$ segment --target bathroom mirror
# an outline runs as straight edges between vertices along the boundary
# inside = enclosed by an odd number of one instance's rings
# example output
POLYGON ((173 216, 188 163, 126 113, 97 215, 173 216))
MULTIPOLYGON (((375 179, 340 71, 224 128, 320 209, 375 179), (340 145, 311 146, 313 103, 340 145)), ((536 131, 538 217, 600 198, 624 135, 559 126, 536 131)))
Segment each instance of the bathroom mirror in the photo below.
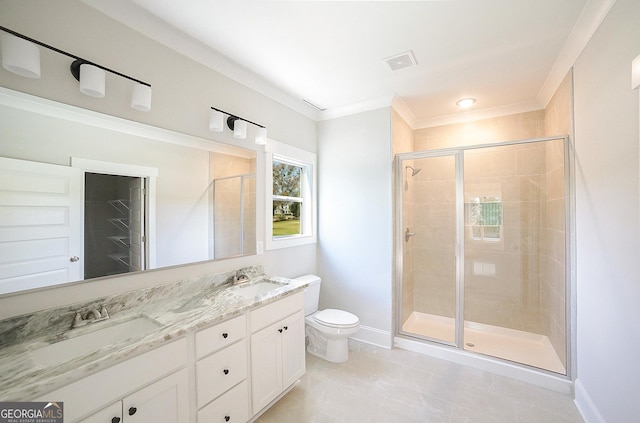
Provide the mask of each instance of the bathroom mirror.
POLYGON ((255 254, 256 228, 256 151, 162 129, 42 99, 2 88, 0 92, 0 294, 130 272, 244 255, 255 254))

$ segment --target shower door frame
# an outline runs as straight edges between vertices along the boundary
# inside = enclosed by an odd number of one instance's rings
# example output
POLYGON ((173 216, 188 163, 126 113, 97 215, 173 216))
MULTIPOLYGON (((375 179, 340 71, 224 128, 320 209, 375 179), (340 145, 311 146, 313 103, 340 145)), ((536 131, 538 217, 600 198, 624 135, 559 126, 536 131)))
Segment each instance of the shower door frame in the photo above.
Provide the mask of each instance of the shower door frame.
POLYGON ((396 154, 394 158, 394 260, 393 319, 394 337, 418 340, 450 347, 462 353, 475 356, 479 354, 464 349, 464 294, 465 280, 464 193, 464 152, 470 150, 562 140, 564 157, 565 221, 565 352, 566 371, 565 375, 525 364, 508 360, 493 356, 483 355, 484 358, 497 362, 504 362, 557 377, 571 379, 575 371, 573 353, 576 341, 574 326, 575 318, 572 305, 575 301, 575 282, 572 271, 575 267, 572 252, 574 248, 572 235, 574 231, 573 222, 571 218, 574 214, 574 200, 573 149, 568 135, 545 137, 456 147, 403 153, 396 154), (409 333, 402 330, 403 313, 402 304, 403 259, 404 255, 403 188, 404 178, 403 161, 408 160, 425 159, 452 155, 455 159, 456 237, 455 235, 456 281, 455 341, 451 342, 427 336, 409 333))

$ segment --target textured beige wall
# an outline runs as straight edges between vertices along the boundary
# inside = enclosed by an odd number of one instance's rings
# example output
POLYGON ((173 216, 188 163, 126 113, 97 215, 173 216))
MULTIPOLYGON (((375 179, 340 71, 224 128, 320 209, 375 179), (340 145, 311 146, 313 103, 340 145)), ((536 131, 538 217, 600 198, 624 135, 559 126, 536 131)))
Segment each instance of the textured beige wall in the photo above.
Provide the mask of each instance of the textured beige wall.
POLYGON ((256 242, 256 182, 255 178, 256 166, 255 159, 246 158, 215 152, 211 152, 210 157, 210 178, 212 182, 217 179, 226 178, 241 175, 253 174, 254 177, 244 179, 244 187, 240 186, 243 181, 239 178, 226 179, 219 181, 215 184, 214 213, 214 259, 225 258, 245 254, 254 254, 256 242), (244 188, 244 204, 241 199, 241 188, 244 188), (245 210, 241 214, 241 208, 245 210))
MULTIPOLYGON (((543 251, 544 266, 540 283, 540 310, 541 324, 562 362, 566 366, 567 339, 566 324, 566 259, 565 255, 566 245, 566 217, 565 166, 563 145, 560 141, 547 144, 546 153, 546 224, 544 230, 545 247, 543 251)), ((545 131, 547 136, 562 135, 568 135, 573 139, 573 95, 572 91, 573 83, 573 74, 569 72, 545 109, 545 131)))
MULTIPOLYGON (((402 285, 402 315, 401 320, 405 321, 414 309, 414 242, 405 242, 403 246, 402 285)), ((413 130, 401 116, 396 111, 392 109, 392 151, 394 155, 396 154, 413 151, 413 130)), ((406 185, 394 188, 402 190, 402 221, 404 225, 403 230, 408 226, 413 231, 414 221, 413 217, 414 213, 413 200, 414 186, 414 178, 409 178, 405 179, 406 173, 406 169, 401 169, 403 173, 403 180, 406 180, 406 185)), ((414 166, 413 161, 405 161, 404 166, 414 166)))
POLYGON ((534 138, 544 136, 545 131, 544 110, 534 111, 465 123, 445 125, 437 127, 418 129, 414 131, 414 151, 430 150, 444 148, 475 145, 534 138))
MULTIPOLYGON (((465 201, 478 196, 499 196, 503 203, 503 231, 499 242, 473 241, 469 233, 465 233, 465 320, 542 334, 548 337, 566 367, 565 274, 565 205, 564 149, 562 140, 548 142, 472 150, 465 152, 465 201), (495 265, 495 275, 480 274, 473 270, 484 264, 495 265)), ((455 186, 454 163, 452 156, 413 160, 413 165, 424 170, 414 178, 407 178, 408 188, 403 194, 403 220, 419 234, 406 245, 404 258, 406 271, 403 277, 403 317, 407 318, 412 310, 449 317, 455 317, 455 186)), ((541 110, 466 123, 413 130, 413 151, 421 151, 572 134, 572 77, 569 73, 546 108, 541 110)), ((394 153, 408 151, 406 145, 394 144, 394 153)))

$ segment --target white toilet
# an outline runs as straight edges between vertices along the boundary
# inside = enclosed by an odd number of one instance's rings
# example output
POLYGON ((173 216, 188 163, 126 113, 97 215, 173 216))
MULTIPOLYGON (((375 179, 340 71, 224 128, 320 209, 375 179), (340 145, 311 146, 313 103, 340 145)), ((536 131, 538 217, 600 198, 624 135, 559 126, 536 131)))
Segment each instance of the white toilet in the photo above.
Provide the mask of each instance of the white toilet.
POLYGON ((357 316, 345 311, 333 309, 318 310, 321 279, 314 275, 305 275, 295 279, 297 280, 310 283, 304 294, 305 324, 305 332, 309 340, 307 351, 314 355, 331 362, 340 363, 348 360, 349 354, 347 338, 357 332, 359 328, 359 320, 357 316))

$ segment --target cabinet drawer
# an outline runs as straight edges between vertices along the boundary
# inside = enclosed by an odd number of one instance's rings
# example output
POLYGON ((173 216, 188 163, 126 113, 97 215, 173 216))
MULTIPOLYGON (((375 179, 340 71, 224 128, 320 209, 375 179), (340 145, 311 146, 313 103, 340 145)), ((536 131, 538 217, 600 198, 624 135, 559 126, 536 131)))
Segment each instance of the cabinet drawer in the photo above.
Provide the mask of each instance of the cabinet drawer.
POLYGON ((230 388, 239 382, 245 379, 247 375, 247 348, 246 339, 239 342, 205 358, 198 361, 196 365, 197 404, 200 407, 217 397, 230 388))
POLYGON ((248 393, 247 382, 245 381, 225 393, 220 397, 197 412, 197 423, 223 423, 227 422, 234 423, 244 423, 249 419, 248 404, 248 393))
POLYGON ((273 303, 251 311, 250 316, 250 326, 251 334, 278 321, 304 308, 304 292, 302 291, 291 296, 284 298, 273 303))
POLYGON ((195 338, 196 357, 200 358, 210 353, 220 349, 227 345, 234 343, 245 337, 246 329, 246 319, 245 314, 200 331, 196 333, 195 338))

